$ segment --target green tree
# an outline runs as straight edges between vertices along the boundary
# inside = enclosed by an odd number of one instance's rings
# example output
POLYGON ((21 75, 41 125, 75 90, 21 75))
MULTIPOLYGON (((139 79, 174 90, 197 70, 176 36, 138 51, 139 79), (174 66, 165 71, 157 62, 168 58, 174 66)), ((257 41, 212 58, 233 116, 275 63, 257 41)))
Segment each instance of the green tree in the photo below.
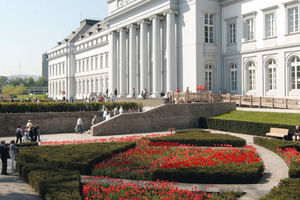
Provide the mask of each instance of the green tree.
POLYGON ((48 82, 47 78, 42 76, 42 77, 39 78, 35 83, 37 87, 44 87, 48 86, 48 82))
POLYGON ((11 95, 14 94, 15 87, 11 85, 6 85, 6 86, 2 88, 2 93, 5 94, 11 95))
POLYGON ((28 94, 28 92, 27 87, 23 86, 25 85, 23 84, 20 85, 15 87, 14 94, 17 95, 28 94))
POLYGON ((33 78, 31 77, 29 77, 25 79, 25 84, 27 87, 31 87, 35 86, 35 82, 33 78))
POLYGON ((0 87, 2 87, 6 85, 7 85, 8 82, 8 78, 4 76, 0 76, 0 87))
POLYGON ((15 78, 10 79, 10 84, 14 86, 18 86, 22 84, 25 84, 25 82, 23 78, 19 77, 15 77, 15 78))

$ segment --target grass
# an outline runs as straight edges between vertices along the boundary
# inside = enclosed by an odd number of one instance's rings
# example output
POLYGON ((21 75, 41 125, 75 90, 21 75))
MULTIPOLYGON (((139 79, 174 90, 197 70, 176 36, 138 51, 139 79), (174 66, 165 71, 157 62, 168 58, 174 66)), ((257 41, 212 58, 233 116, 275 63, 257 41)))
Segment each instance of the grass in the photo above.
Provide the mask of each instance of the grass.
POLYGON ((231 120, 242 121, 256 122, 265 123, 281 124, 290 125, 295 125, 295 126, 300 124, 299 120, 300 116, 300 114, 292 113, 275 113, 277 114, 270 112, 262 112, 242 111, 232 111, 228 113, 226 113, 212 118, 221 119, 231 120))

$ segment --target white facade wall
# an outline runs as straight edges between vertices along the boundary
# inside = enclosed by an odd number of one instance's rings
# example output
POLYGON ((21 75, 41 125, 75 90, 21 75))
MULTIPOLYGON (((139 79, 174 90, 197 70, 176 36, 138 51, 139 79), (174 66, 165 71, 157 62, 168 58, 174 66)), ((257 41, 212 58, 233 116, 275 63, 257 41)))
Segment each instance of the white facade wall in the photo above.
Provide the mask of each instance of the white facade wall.
POLYGON ((91 93, 103 94, 108 90, 109 94, 113 94, 116 88, 120 97, 131 97, 133 87, 138 95, 144 87, 151 93, 153 97, 158 97, 160 91, 173 92, 178 88, 184 92, 188 86, 192 92, 196 92, 196 85, 206 85, 206 90, 216 93, 220 90, 232 94, 242 94, 260 96, 300 98, 300 52, 299 1, 281 0, 182 0, 108 0, 109 7, 108 16, 101 25, 102 30, 89 36, 87 31, 84 38, 58 46, 49 52, 49 95, 54 98, 62 98, 62 91, 66 91, 66 98, 76 97, 80 99, 89 97, 91 93), (288 31, 291 29, 289 13, 293 7, 297 12, 293 32, 288 31), (67 71, 63 74, 53 74, 53 68, 60 64, 64 62, 67 71), (79 71, 78 68, 84 60, 85 64, 89 60, 89 70, 79 71), (105 67, 100 68, 100 56, 105 67), (293 63, 290 61, 295 58, 299 60, 293 63), (91 70, 91 58, 94 64, 91 70), (95 66, 96 58, 98 67, 95 66), (213 34, 205 34, 206 31, 213 34))

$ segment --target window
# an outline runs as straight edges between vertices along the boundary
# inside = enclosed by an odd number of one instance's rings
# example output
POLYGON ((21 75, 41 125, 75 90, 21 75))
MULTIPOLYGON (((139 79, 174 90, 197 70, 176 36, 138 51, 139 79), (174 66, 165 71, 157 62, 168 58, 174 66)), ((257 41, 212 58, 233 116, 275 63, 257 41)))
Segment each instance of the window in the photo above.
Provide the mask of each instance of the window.
POLYGON ((246 40, 249 41, 254 40, 254 19, 252 18, 247 19, 245 20, 246 28, 246 40))
POLYGON ((65 63, 63 61, 62 66, 62 74, 65 74, 65 63))
POLYGON ((236 91, 237 89, 237 65, 234 63, 233 62, 230 66, 230 76, 231 86, 230 84, 231 91, 236 91))
POLYGON ((205 16, 205 43, 212 43, 210 44, 214 43, 214 14, 210 14, 206 13, 205 16))
POLYGON ((253 61, 249 61, 247 65, 248 69, 248 78, 249 90, 255 90, 255 63, 253 61))
POLYGON ((91 69, 92 71, 94 67, 93 64, 93 57, 91 57, 91 69))
POLYGON ((106 53, 105 56, 106 64, 106 68, 110 67, 108 65, 108 53, 106 53))
POLYGON ((300 58, 297 56, 295 56, 290 59, 291 73, 292 90, 293 89, 299 90, 300 88, 300 58))
POLYGON ((213 68, 211 64, 207 64, 205 67, 205 80, 206 90, 208 91, 212 91, 212 76, 213 68))
POLYGON ((86 61, 82 60, 82 72, 86 71, 85 70, 85 62, 86 61))
POLYGON ((298 7, 296 7, 288 9, 288 27, 289 33, 294 33, 299 31, 299 22, 298 15, 299 17, 298 12, 298 7))
POLYGON ((236 23, 229 23, 228 26, 228 44, 235 44, 236 42, 236 23))
POLYGON ((267 72, 268 78, 267 76, 268 80, 268 90, 276 90, 277 85, 276 84, 276 66, 277 68, 276 61, 273 59, 271 59, 267 61, 267 72))
POLYGON ((275 30, 275 13, 269 13, 271 14, 266 14, 265 17, 265 34, 266 34, 265 36, 266 38, 273 37, 276 35, 275 30))
POLYGON ((103 55, 101 53, 100 58, 100 67, 102 70, 103 66, 103 55))
POLYGON ((86 62, 86 71, 89 71, 89 59, 87 57, 86 62))
POLYGON ((78 72, 81 72, 81 61, 79 59, 78 66, 78 72))
POLYGON ((98 67, 98 56, 95 56, 95 68, 97 71, 98 67))

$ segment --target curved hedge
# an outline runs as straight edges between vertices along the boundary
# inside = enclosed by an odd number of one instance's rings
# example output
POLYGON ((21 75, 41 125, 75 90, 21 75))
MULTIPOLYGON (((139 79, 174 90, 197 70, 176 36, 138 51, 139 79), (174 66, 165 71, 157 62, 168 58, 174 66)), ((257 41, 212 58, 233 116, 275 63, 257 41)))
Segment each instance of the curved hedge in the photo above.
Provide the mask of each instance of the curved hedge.
POLYGON ((271 127, 280 128, 284 128, 289 129, 289 135, 288 139, 291 140, 295 127, 296 126, 290 125, 275 124, 267 123, 252 122, 246 121, 242 121, 230 120, 211 118, 201 117, 199 120, 199 128, 210 129, 226 131, 240 133, 252 135, 262 136, 266 136, 266 133, 269 132, 271 127))
POLYGON ((222 145, 226 144, 227 145, 231 145, 234 147, 242 147, 246 145, 246 140, 235 136, 220 134, 210 134, 210 132, 199 129, 196 129, 192 130, 186 130, 177 132, 177 134, 172 135, 163 137, 155 138, 150 139, 151 142, 171 142, 188 145, 205 146, 211 146, 222 145))
POLYGON ((116 106, 118 107, 123 106, 123 110, 128 110, 130 108, 134 108, 136 111, 138 107, 142 107, 142 104, 140 104, 133 102, 116 102, 104 103, 100 102, 94 103, 75 103, 61 102, 39 103, 17 103, 13 102, 15 103, 0 103, 0 113, 23 113, 52 112, 68 112, 89 111, 97 111, 102 110, 103 106, 109 110, 113 110, 116 106))

